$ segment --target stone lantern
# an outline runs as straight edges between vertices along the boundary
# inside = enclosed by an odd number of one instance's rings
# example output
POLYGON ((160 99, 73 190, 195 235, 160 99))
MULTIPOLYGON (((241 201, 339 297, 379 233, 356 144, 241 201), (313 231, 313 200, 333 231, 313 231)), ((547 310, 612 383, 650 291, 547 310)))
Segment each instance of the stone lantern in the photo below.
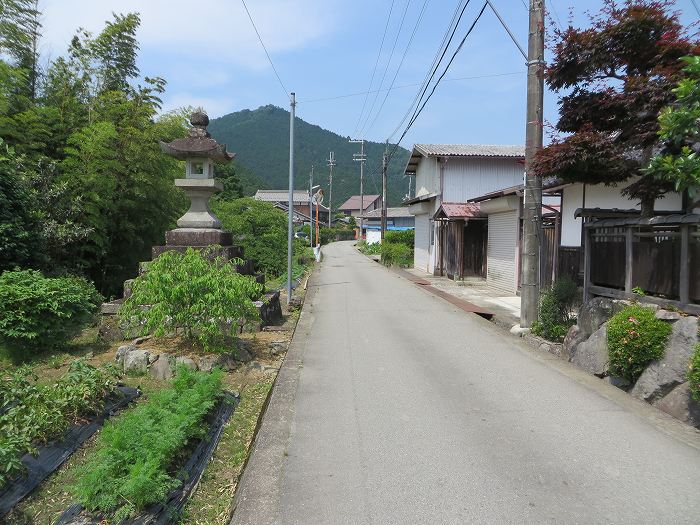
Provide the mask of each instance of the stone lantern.
POLYGON ((242 257, 242 250, 232 245, 232 233, 221 230, 221 222, 209 208, 209 199, 216 193, 223 190, 223 185, 214 179, 214 164, 232 161, 236 154, 227 152, 225 145, 214 140, 206 129, 209 123, 209 118, 204 112, 196 111, 190 117, 191 128, 187 137, 175 140, 169 143, 159 143, 163 152, 186 162, 185 178, 175 180, 175 186, 182 189, 190 201, 190 208, 177 222, 177 228, 166 233, 166 246, 153 246, 152 253, 153 258, 168 250, 185 251, 188 247, 201 248, 216 245, 222 247, 213 254, 228 259, 242 257))

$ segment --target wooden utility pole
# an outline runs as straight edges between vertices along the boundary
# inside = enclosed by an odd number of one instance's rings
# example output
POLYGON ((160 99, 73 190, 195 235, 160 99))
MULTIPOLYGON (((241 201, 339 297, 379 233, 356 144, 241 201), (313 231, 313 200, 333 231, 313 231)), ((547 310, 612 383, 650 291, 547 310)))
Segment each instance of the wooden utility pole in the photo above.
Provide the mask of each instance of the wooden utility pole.
POLYGON ((309 224, 310 228, 309 229, 310 245, 313 249, 314 244, 313 243, 313 187, 314 167, 313 163, 312 165, 309 177, 309 217, 310 219, 309 224))
POLYGON ((387 173, 388 165, 387 167, 388 157, 388 143, 383 154, 382 165, 382 197, 381 220, 381 241, 384 241, 385 234, 387 227, 387 173))
POLYGON ((333 168, 336 164, 334 153, 332 150, 329 154, 329 158, 327 162, 329 169, 329 192, 328 215, 328 227, 330 228, 332 225, 332 195, 333 173, 333 168))
POLYGON ((353 160, 360 163, 360 241, 363 237, 363 233, 364 197, 364 165, 366 160, 366 156, 364 153, 364 139, 357 140, 349 140, 350 143, 360 143, 360 153, 353 154, 353 160))
POLYGON ((531 167, 534 157, 543 144, 543 119, 544 63, 544 0, 530 0, 529 19, 527 102, 525 169, 523 217, 523 234, 521 268, 521 327, 528 328, 537 320, 538 312, 540 272, 541 214, 542 198, 542 185, 541 178, 532 173, 531 167))

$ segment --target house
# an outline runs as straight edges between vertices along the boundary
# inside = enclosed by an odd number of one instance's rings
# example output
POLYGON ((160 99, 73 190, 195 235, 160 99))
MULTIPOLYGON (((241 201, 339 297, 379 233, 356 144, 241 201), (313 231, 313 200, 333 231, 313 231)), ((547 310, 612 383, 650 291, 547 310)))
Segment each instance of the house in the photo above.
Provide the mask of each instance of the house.
MULTIPOLYGON (((570 184, 557 180, 543 181, 542 231, 540 261, 540 282, 542 286, 547 286, 560 275, 570 275, 574 280, 583 281, 583 241, 584 221, 639 216, 640 206, 620 193, 631 181, 617 186, 570 184)), ((481 206, 481 210, 487 217, 489 236, 487 250, 487 282, 490 286, 514 293, 519 291, 522 230, 523 186, 518 185, 479 196, 469 200, 481 206)), ((657 201, 656 208, 660 213, 668 213, 682 209, 682 197, 678 194, 672 193, 657 201)))
POLYGON ((347 216, 351 216, 358 218, 363 214, 377 209, 381 209, 382 205, 382 200, 381 195, 363 195, 363 202, 364 206, 361 206, 361 195, 353 195, 336 209, 347 216))
MULTIPOLYGON (((415 225, 415 217, 409 211, 408 207, 405 206, 401 207, 387 207, 387 230, 404 230, 413 229, 415 225)), ((365 213, 363 216, 366 229, 381 229, 381 208, 365 213)))
MULTIPOLYGON (((405 206, 401 207, 387 207, 387 231, 395 231, 414 230, 415 218, 409 211, 408 207, 405 206)), ((372 244, 380 241, 381 233, 381 208, 370 211, 364 214, 363 219, 363 225, 368 243, 372 244)))
MULTIPOLYGON (((311 211, 311 199, 307 190, 294 190, 293 195, 294 217, 294 222, 300 224, 308 223, 312 210, 314 221, 316 217, 316 205, 311 211)), ((265 190, 259 189, 253 199, 270 203, 287 213, 289 200, 289 194, 288 190, 265 190)), ((327 225, 329 209, 321 204, 319 208, 319 220, 327 225)))
POLYGON ((490 235, 503 235, 507 233, 500 230, 489 233, 486 218, 478 205, 465 205, 471 199, 500 189, 520 185, 523 179, 524 146, 512 145, 463 145, 415 144, 405 170, 405 175, 415 177, 415 195, 405 201, 415 218, 414 267, 428 273, 457 278, 473 275, 485 277, 486 263, 483 258, 487 256, 485 248, 490 235))

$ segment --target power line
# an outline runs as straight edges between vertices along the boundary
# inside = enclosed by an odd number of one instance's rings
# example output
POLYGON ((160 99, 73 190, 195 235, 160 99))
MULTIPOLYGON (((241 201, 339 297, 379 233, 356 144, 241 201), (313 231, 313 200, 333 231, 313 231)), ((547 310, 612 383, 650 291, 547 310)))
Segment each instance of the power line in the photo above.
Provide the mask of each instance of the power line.
POLYGON ((286 96, 289 96, 289 92, 286 88, 280 77, 267 49, 249 11, 247 6, 245 0, 241 0, 250 21, 253 27, 263 49, 279 83, 283 90, 286 96))
POLYGON ((698 14, 699 17, 700 15, 700 8, 696 2, 696 0, 691 0, 692 3, 694 7, 698 14))
MULTIPOLYGON (((381 90, 392 60, 403 26, 407 12, 411 2, 411 0, 407 0, 405 9, 404 9, 394 41, 391 50, 390 54, 383 72, 379 87, 381 90)), ((378 96, 378 92, 374 97, 366 118, 360 132, 361 136, 363 134, 368 122, 376 103, 378 96)))
MULTIPOLYGON (((513 72, 503 73, 472 76, 449 78, 445 78, 442 82, 447 82, 480 79, 519 75, 523 73, 523 71, 519 71, 517 72, 513 72)), ((297 102, 297 104, 315 103, 335 100, 365 95, 367 91, 363 91, 328 97, 326 97, 306 100, 297 102)), ((388 92, 411 87, 422 86, 424 82, 415 82, 417 83, 405 84, 377 90, 370 91, 371 94, 378 92, 388 92)), ((431 84, 435 82, 431 80, 431 84)))
POLYGON ((443 72, 434 85, 430 93, 426 98, 421 106, 410 120, 404 131, 394 147, 391 154, 389 156, 390 160, 401 142, 419 116, 434 93, 438 85, 449 69, 450 66, 462 48, 466 40, 472 32, 487 7, 488 3, 485 3, 482 7, 479 13, 449 60, 443 72))
POLYGON ((366 105, 369 93, 372 89, 372 87, 377 68, 381 55, 390 20, 393 10, 395 0, 392 0, 389 12, 387 18, 379 49, 371 77, 369 86, 365 96, 359 117, 352 135, 356 135, 362 119, 366 105))
POLYGON ((395 83, 399 72, 403 64, 424 14, 426 7, 430 0, 425 0, 422 7, 415 25, 405 48, 401 59, 389 87, 386 91, 385 95, 374 118, 367 129, 367 132, 372 129, 378 118, 388 98, 390 92, 395 83))
POLYGON ((462 0, 460 0, 456 8, 451 21, 447 29, 442 42, 436 53, 433 62, 430 67, 421 87, 401 120, 389 137, 389 141, 399 130, 414 109, 418 107, 448 49, 463 15, 470 0, 466 0, 460 11, 460 7, 462 4, 462 0))

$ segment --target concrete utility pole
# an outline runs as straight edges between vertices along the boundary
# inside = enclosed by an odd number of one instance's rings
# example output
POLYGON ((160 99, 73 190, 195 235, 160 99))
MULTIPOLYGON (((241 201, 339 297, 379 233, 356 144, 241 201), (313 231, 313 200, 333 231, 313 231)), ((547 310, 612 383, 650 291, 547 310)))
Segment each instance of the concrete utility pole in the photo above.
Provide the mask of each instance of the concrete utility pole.
POLYGON ((540 177, 532 173, 531 166, 535 155, 543 144, 543 103, 544 81, 544 0, 530 0, 528 55, 527 108, 524 197, 523 214, 523 234, 521 268, 521 327, 528 328, 537 320, 538 314, 540 271, 541 211, 542 205, 542 182, 540 177))
POLYGON ((313 226, 313 222, 312 218, 313 214, 313 182, 314 170, 314 166, 312 163, 311 171, 309 177, 309 216, 310 220, 309 224, 310 228, 309 232, 310 236, 310 247, 314 248, 313 247, 313 232, 312 234, 313 226))
POLYGON ((383 242, 387 226, 387 180, 388 158, 388 142, 383 153, 382 164, 382 197, 381 220, 381 241, 383 242))
POLYGON ((364 199, 363 181, 364 177, 364 165, 366 160, 366 156, 364 153, 364 139, 360 139, 358 140, 349 140, 350 143, 358 143, 361 145, 361 149, 360 153, 353 154, 353 160, 356 162, 360 162, 360 195, 361 199, 360 206, 360 238, 361 240, 364 232, 363 229, 364 199))
POLYGON ((330 228, 332 225, 332 192, 333 172, 333 168, 336 164, 334 153, 332 150, 329 154, 329 158, 327 162, 329 169, 329 191, 328 214, 328 227, 330 228))
POLYGON ((290 102, 290 142, 289 165, 289 175, 288 230, 287 287, 287 303, 289 306, 292 296, 292 278, 293 240, 293 204, 294 182, 294 135, 295 113, 296 101, 294 92, 292 92, 290 102))

